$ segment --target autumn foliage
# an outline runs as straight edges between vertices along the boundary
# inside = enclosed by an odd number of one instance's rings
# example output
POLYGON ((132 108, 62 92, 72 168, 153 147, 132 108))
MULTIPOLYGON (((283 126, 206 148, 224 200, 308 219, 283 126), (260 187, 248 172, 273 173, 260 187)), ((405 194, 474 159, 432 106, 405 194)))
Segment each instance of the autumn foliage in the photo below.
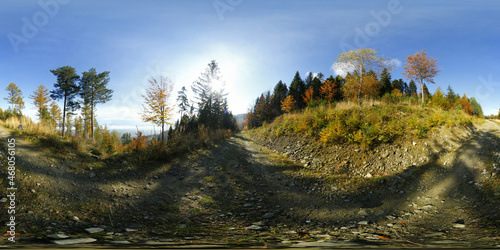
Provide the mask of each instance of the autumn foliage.
MULTIPOLYGON (((425 49, 413 55, 409 55, 406 60, 406 62, 404 66, 404 70, 403 74, 409 79, 414 80, 420 83, 422 93, 424 92, 424 83, 435 83, 433 79, 440 71, 437 65, 437 60, 432 57, 427 56, 425 49)), ((422 104, 424 104, 425 99, 424 98, 425 95, 422 94, 422 104)))
POLYGON ((290 95, 286 97, 285 100, 282 101, 282 110, 286 113, 288 113, 294 110, 295 108, 295 101, 293 97, 293 96, 290 95))
POLYGON ((330 103, 332 103, 335 99, 336 94, 337 96, 337 87, 334 81, 327 79, 324 83, 320 88, 320 92, 323 98, 326 100, 330 103))
POLYGON ((314 100, 314 89, 312 88, 310 88, 306 90, 303 98, 304 102, 306 105, 310 103, 310 102, 314 100))
POLYGON ((362 80, 363 84, 360 86, 359 81, 360 83, 359 76, 355 75, 349 75, 346 79, 343 92, 344 96, 347 100, 356 101, 360 98, 371 98, 375 97, 379 95, 380 88, 381 86, 374 75, 365 75, 362 80), (360 97, 359 95, 360 92, 360 97))

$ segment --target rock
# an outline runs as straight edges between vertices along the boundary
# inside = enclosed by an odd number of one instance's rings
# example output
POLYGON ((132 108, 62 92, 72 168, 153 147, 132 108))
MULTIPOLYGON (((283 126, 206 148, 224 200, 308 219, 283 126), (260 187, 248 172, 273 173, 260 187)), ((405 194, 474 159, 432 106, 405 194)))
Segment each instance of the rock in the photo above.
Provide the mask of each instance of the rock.
POLYGON ((37 192, 33 189, 29 190, 33 193, 37 192))
POLYGON ((248 204, 244 204, 243 207, 248 208, 254 206, 250 203, 246 203, 248 204))
POLYGON ((146 190, 150 189, 151 188, 150 185, 146 184, 147 185, 143 188, 146 190))
POLYGON ((364 176, 367 178, 372 178, 373 176, 369 173, 364 176))
POLYGON ((77 244, 81 244, 95 242, 97 241, 97 239, 91 238, 73 238, 75 239, 70 239, 54 240, 50 242, 52 242, 59 245, 66 245, 77 244))
POLYGON ((3 203, 7 202, 8 199, 4 197, 5 198, 0 199, 0 202, 3 203))
POLYGON ((72 218, 70 218, 74 221, 80 221, 80 219, 76 216, 72 216, 72 218))
POLYGON ((93 172, 91 173, 90 173, 89 177, 92 178, 93 178, 97 175, 93 172))
POLYGON ((412 143, 414 147, 415 146, 418 144, 415 142, 412 143))
POLYGON ((98 233, 104 231, 104 229, 102 228, 96 227, 92 227, 94 228, 88 228, 84 230, 91 234, 96 233, 98 233))
POLYGON ((363 216, 368 216, 369 215, 367 211, 365 210, 360 210, 358 213, 358 215, 363 216))
POLYGON ((274 217, 276 215, 273 213, 267 213, 261 217, 264 219, 270 219, 274 217))
POLYGON ((356 224, 361 225, 368 225, 369 223, 369 221, 360 221, 356 224))
POLYGON ((48 238, 53 239, 65 239, 69 238, 69 236, 63 233, 57 233, 55 234, 47 235, 48 238))
POLYGON ((126 228, 125 231, 128 232, 135 232, 139 230, 136 229, 126 228))
POLYGON ((297 234, 297 232, 293 230, 289 231, 287 231, 286 234, 297 234))
POLYGON ((121 245, 124 244, 128 244, 132 243, 126 240, 122 240, 120 241, 111 241, 108 243, 113 244, 121 245))
POLYGON ((264 229, 260 226, 256 225, 252 225, 245 228, 246 230, 259 231, 264 229))

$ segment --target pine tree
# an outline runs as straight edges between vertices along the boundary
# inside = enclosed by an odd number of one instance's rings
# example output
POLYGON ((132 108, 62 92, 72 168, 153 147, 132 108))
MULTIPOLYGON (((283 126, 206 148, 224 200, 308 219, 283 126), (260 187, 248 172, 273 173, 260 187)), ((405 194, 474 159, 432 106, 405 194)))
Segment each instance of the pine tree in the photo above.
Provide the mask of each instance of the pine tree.
POLYGON ((17 114, 22 115, 22 109, 24 108, 24 104, 22 92, 18 87, 17 85, 11 82, 7 87, 6 90, 8 94, 8 97, 4 98, 8 103, 12 105, 12 112, 15 113, 17 112, 17 114))
POLYGON ((178 95, 177 100, 176 99, 178 105, 181 118, 182 119, 184 113, 188 111, 190 106, 189 103, 187 95, 185 86, 183 86, 181 90, 182 91, 178 91, 178 95))
POLYGON ((173 84, 169 78, 162 76, 150 79, 149 82, 150 86, 146 89, 146 95, 142 95, 145 100, 145 105, 143 105, 142 120, 145 122, 151 122, 161 127, 162 145, 165 141, 165 125, 172 125, 169 121, 173 114, 173 107, 169 103, 169 98, 171 93, 173 89, 173 84))
MULTIPOLYGON (((94 113, 96 109, 96 105, 100 103, 105 103, 110 100, 111 100, 113 91, 107 88, 107 84, 108 84, 110 80, 109 76, 110 72, 106 71, 98 74, 95 68, 91 68, 89 71, 83 72, 80 82, 81 90, 80 94, 85 103, 90 104, 90 116, 91 122, 93 121, 95 116, 94 113)), ((91 138, 94 138, 94 133, 93 129, 91 129, 91 138)), ((93 128, 93 124, 92 123, 90 128, 93 128)))
MULTIPOLYGON (((381 88, 380 91, 380 95, 382 96, 386 94, 387 93, 391 93, 393 88, 392 89, 391 79, 391 75, 387 68, 384 68, 381 74, 380 81, 381 88)), ((404 93, 403 91, 402 93, 404 93)))
POLYGON ((274 89, 273 94, 271 100, 271 110, 274 116, 275 117, 276 117, 283 114, 283 112, 281 108, 281 104, 283 100, 287 97, 288 93, 288 89, 286 84, 285 84, 280 80, 276 85, 274 89))
POLYGON ((295 105, 296 109, 301 109, 305 107, 304 102, 302 97, 304 96, 306 89, 306 87, 304 82, 301 78, 299 72, 297 71, 292 82, 290 83, 289 92, 288 94, 292 96, 295 101, 295 105))
POLYGON ((417 87, 414 81, 412 79, 409 84, 408 94, 409 96, 413 96, 417 94, 417 87))
MULTIPOLYGON (((55 100, 63 99, 63 108, 62 113, 63 117, 62 120, 62 124, 67 124, 66 123, 66 115, 74 111, 79 108, 79 103, 74 101, 74 99, 79 92, 81 88, 75 83, 79 78, 74 68, 70 66, 64 66, 50 71, 57 77, 57 81, 58 82, 54 83, 55 90, 52 90, 50 97, 55 100)), ((62 128, 62 136, 65 137, 65 126, 63 125, 62 128)))

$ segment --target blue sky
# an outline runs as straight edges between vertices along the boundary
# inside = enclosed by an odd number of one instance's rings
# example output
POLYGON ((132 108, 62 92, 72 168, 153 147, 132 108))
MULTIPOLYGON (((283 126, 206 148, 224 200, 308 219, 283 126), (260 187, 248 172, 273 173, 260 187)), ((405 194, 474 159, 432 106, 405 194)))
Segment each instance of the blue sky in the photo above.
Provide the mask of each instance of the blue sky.
MULTIPOLYGON (((49 70, 68 65, 75 67, 79 73, 95 67, 98 72, 111 71, 109 87, 114 90, 113 100, 97 107, 98 121, 113 128, 153 127, 141 122, 139 113, 143 101, 141 97, 149 77, 161 74, 170 77, 175 85, 172 101, 182 86, 190 86, 212 59, 218 62, 225 80, 230 108, 235 114, 244 113, 261 93, 272 89, 280 79, 289 84, 297 70, 304 77, 307 72, 321 72, 325 75, 335 75, 332 66, 338 54, 349 48, 369 47, 377 49, 381 55, 403 61, 406 57, 423 49, 436 58, 442 71, 435 79, 436 84, 428 86, 432 93, 438 86, 445 90, 449 84, 458 93, 477 98, 486 114, 497 113, 500 106, 500 11, 500 1, 415 1, 381 0, 352 1, 288 0, 263 1, 259 0, 217 0, 179 1, 157 0, 144 1, 48 0, 1 0, 0 8, 0 108, 7 109, 5 89, 10 82, 16 83, 23 91, 26 105, 25 113, 35 119, 36 112, 29 97, 40 83, 52 90, 55 78, 49 70)), ((404 78, 400 65, 392 73, 393 79, 404 78)))

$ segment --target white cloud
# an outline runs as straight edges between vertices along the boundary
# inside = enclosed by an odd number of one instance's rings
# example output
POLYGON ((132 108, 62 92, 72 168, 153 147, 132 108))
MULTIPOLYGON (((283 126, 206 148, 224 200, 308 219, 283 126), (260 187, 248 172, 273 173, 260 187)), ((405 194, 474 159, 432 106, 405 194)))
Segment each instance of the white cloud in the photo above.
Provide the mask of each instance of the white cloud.
POLYGON ((402 62, 399 59, 393 58, 392 59, 391 58, 387 64, 393 66, 394 68, 398 68, 402 66, 402 62))
POLYGON ((332 67, 331 67, 335 74, 344 77, 346 76, 348 72, 352 72, 354 71, 354 67, 352 64, 342 63, 337 63, 339 62, 332 64, 332 67))

